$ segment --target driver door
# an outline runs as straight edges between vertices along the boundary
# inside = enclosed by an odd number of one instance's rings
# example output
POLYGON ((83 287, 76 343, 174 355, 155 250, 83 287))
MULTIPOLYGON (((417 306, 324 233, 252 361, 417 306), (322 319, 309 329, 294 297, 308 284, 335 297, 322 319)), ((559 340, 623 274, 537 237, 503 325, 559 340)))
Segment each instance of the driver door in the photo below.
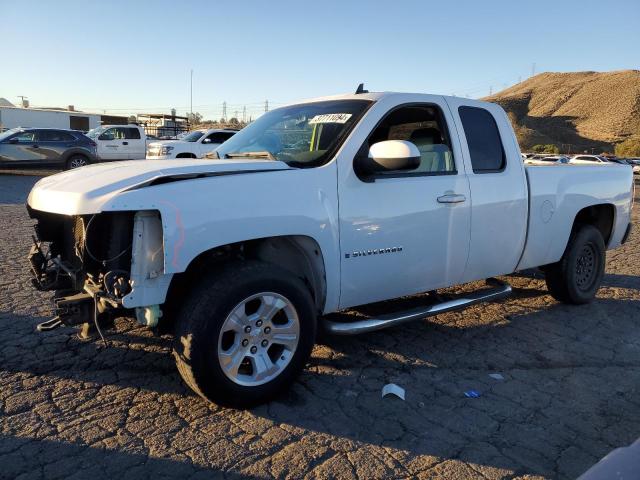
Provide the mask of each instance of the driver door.
POLYGON ((430 102, 399 105, 389 111, 378 121, 354 159, 356 164, 360 155, 368 155, 369 146, 383 140, 406 140, 415 144, 421 152, 420 164, 415 170, 380 173, 371 178, 360 178, 351 165, 339 183, 341 266, 341 285, 340 308, 344 308, 424 292, 458 283, 464 272, 469 250, 471 199, 459 143, 450 136, 449 131, 455 132, 453 120, 443 98, 435 96, 424 96, 430 102))
POLYGON ((128 141, 126 140, 125 129, 121 127, 112 127, 104 131, 98 138, 98 154, 101 160, 123 160, 128 158, 128 141))
POLYGON ((25 131, 16 134, 9 138, 4 140, 0 145, 0 162, 6 165, 34 164, 42 161, 43 156, 39 150, 39 146, 36 137, 36 132, 32 131, 25 131))

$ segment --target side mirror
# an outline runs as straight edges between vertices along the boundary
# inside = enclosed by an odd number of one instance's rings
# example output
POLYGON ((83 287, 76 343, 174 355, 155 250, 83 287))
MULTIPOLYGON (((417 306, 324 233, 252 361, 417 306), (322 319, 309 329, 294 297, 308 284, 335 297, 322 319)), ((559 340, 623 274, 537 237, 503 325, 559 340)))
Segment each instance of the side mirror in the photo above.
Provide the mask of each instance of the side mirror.
POLYGON ((368 157, 360 159, 358 171, 366 176, 387 172, 413 170, 419 166, 421 157, 418 149, 412 142, 401 140, 387 140, 376 143, 370 147, 368 157))
POLYGON ((17 137, 13 137, 8 140, 7 143, 12 144, 17 144, 19 143, 19 139, 17 137))
POLYGON ((207 138, 203 139, 202 143, 204 144, 208 144, 212 143, 212 140, 210 138, 207 138))

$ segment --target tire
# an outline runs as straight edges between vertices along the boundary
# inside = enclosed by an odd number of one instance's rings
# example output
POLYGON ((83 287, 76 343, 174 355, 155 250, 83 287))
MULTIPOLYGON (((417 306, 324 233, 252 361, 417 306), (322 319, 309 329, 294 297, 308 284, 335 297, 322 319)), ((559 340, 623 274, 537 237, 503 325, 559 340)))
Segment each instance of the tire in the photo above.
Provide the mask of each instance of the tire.
POLYGON ((68 170, 82 167, 83 166, 89 165, 90 161, 87 157, 83 155, 76 154, 71 156, 67 160, 65 166, 67 171, 68 170))
POLYGON ((590 225, 584 225, 575 230, 572 234, 563 256, 559 262, 549 265, 545 269, 545 278, 548 290, 555 299, 564 303, 573 304, 585 304, 593 300, 599 288, 604 274, 606 255, 604 240, 599 230, 590 225))
POLYGON ((253 261, 223 265, 222 271, 206 274, 177 313, 173 352, 177 367, 183 379, 193 391, 211 402, 236 408, 245 408, 268 401, 288 387, 306 364, 314 344, 316 332, 316 317, 313 300, 307 287, 300 279, 274 265, 253 261), (296 340, 294 331, 296 322, 298 327, 296 340), (287 347, 278 343, 282 337, 287 347), (227 368, 223 368, 222 363, 227 362, 227 368), (246 332, 249 325, 251 332, 246 332))

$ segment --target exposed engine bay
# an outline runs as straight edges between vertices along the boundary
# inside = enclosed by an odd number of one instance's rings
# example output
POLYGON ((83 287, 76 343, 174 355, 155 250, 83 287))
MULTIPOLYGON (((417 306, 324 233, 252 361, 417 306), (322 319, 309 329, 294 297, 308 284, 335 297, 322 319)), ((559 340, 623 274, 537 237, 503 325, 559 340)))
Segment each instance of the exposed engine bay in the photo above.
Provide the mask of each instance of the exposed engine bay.
POLYGON ((157 224, 161 223, 157 212, 110 212, 91 215, 78 215, 70 216, 39 211, 29 208, 30 217, 36 219, 34 242, 29 255, 33 285, 40 291, 54 291, 55 318, 40 325, 39 330, 49 330, 61 325, 79 325, 94 322, 99 332, 98 318, 107 315, 115 309, 124 309, 123 298, 131 292, 133 283, 131 279, 135 226, 139 225, 138 239, 142 239, 143 222, 152 220, 157 224))

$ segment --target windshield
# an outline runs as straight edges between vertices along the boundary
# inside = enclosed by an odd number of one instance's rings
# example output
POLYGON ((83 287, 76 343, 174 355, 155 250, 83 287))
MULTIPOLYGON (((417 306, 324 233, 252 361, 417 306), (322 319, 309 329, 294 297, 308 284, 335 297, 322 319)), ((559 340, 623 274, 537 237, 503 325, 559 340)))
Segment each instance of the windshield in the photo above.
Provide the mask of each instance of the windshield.
POLYGON ((220 158, 266 158, 278 160, 297 167, 308 167, 321 165, 327 162, 344 140, 351 129, 361 117, 371 102, 366 100, 337 100, 289 106, 277 109, 266 113, 232 137, 216 150, 220 158))
POLYGON ((204 132, 200 131, 194 131, 179 139, 188 142, 195 142, 199 139, 204 135, 204 132))
POLYGON ((86 136, 93 139, 97 138, 100 134, 106 130, 106 127, 100 127, 89 130, 86 134, 86 136))
POLYGON ((19 128, 15 128, 5 131, 4 133, 0 133, 0 141, 1 141, 8 138, 9 137, 20 130, 19 128))

